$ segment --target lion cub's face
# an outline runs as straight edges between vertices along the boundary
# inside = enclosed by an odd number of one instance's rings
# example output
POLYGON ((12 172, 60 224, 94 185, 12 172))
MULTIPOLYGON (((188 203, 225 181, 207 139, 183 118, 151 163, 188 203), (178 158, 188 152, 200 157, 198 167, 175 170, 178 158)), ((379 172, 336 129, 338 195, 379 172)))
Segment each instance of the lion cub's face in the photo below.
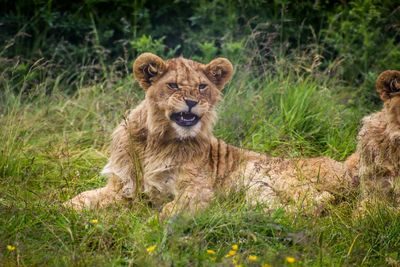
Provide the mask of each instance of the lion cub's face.
POLYGON ((193 61, 182 58, 177 58, 165 61, 155 55, 148 53, 144 53, 137 58, 134 64, 134 74, 141 86, 146 92, 146 96, 153 109, 152 119, 154 124, 172 129, 178 139, 182 139, 196 137, 199 133, 210 131, 213 125, 215 117, 215 106, 220 97, 220 93, 224 86, 230 79, 234 70, 228 59, 218 58, 206 65, 193 61))

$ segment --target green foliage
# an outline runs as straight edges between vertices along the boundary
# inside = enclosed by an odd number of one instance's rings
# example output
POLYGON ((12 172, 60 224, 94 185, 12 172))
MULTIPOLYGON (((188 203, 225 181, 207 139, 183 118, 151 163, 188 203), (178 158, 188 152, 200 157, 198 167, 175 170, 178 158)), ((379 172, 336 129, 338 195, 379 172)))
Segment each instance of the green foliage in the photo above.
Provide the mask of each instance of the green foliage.
POLYGON ((135 52, 136 50, 137 54, 140 54, 146 52, 150 52, 156 54, 165 58, 170 58, 174 56, 179 48, 179 45, 177 46, 173 49, 168 49, 164 43, 164 37, 158 39, 154 39, 150 36, 149 36, 144 35, 139 38, 131 42, 131 45, 135 52))
POLYGON ((154 40, 149 36, 144 35, 139 38, 131 42, 132 48, 136 50, 138 54, 146 52, 149 52, 161 55, 163 54, 165 47, 163 43, 163 38, 156 40, 154 40))
POLYGON ((200 43, 199 46, 200 52, 202 56, 201 58, 202 58, 206 61, 204 62, 208 62, 215 58, 217 54, 218 50, 215 46, 214 42, 206 42, 204 43, 200 43))
POLYGON ((222 47, 221 54, 226 57, 230 59, 232 59, 233 62, 236 62, 238 58, 241 58, 244 52, 245 48, 244 40, 240 40, 238 41, 227 42, 222 45, 222 47))
POLYGON ((388 1, 381 2, 372 0, 366 1, 356 0, 358 1, 352 1, 347 5, 339 7, 336 14, 330 16, 328 22, 328 27, 322 31, 324 40, 327 44, 332 47, 341 62, 342 66, 339 70, 343 78, 347 80, 355 79, 359 83, 366 82, 359 91, 364 90, 364 95, 371 99, 370 93, 374 83, 374 80, 367 77, 373 73, 378 74, 387 69, 400 69, 400 29, 398 25, 398 18, 400 14, 399 3, 388 1))
MULTIPOLYGON (((358 88, 363 97, 357 97, 358 101, 369 101, 373 98, 369 92, 375 76, 385 69, 398 69, 400 60, 398 16, 400 11, 397 1, 362 1, 356 0, 348 2, 316 1, 231 1, 225 0, 211 1, 174 1, 173 4, 163 1, 130 1, 124 0, 114 1, 94 0, 66 4, 59 1, 44 0, 31 2, 7 0, 1 4, 0 23, 2 30, 0 41, 3 44, 0 55, 9 59, 23 60, 30 68, 39 58, 53 65, 54 77, 67 70, 70 74, 74 70, 78 70, 75 76, 60 80, 66 91, 75 91, 75 83, 89 83, 95 79, 108 79, 109 66, 118 60, 130 61, 139 53, 145 51, 153 51, 165 57, 170 57, 182 54, 206 62, 218 55, 230 57, 235 61, 245 50, 257 48, 259 56, 254 62, 256 67, 266 64, 274 65, 283 56, 295 58, 305 51, 313 56, 318 56, 320 60, 317 68, 345 81, 358 88), (89 70, 82 70, 86 73, 80 76, 81 70, 89 65, 97 66, 89 70)), ((110 67, 120 69, 121 65, 110 67)))

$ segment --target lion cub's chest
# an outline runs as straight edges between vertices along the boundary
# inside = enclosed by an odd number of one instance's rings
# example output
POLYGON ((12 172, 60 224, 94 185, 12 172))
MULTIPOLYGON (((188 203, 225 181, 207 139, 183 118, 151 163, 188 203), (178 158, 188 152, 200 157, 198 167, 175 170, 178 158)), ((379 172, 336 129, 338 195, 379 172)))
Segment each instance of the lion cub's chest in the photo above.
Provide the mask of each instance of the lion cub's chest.
POLYGON ((363 126, 360 131, 358 137, 358 148, 360 151, 362 163, 363 161, 364 168, 362 168, 362 172, 366 171, 371 172, 371 177, 375 177, 377 171, 385 173, 394 176, 400 176, 400 146, 396 144, 397 140, 392 138, 394 128, 386 121, 386 114, 383 112, 379 112, 368 116, 363 119, 363 126))
POLYGON ((143 166, 144 166, 143 180, 144 192, 150 198, 153 203, 160 205, 170 200, 178 195, 180 190, 188 184, 191 183, 197 183, 205 182, 205 180, 209 179, 209 172, 207 167, 201 164, 201 161, 185 162, 176 162, 175 158, 171 157, 160 157, 160 155, 153 155, 145 158, 143 166), (203 168, 198 168, 200 164, 203 168))
POLYGON ((179 169, 175 167, 172 163, 170 159, 165 159, 163 160, 156 157, 147 157, 144 161, 144 171, 143 175, 144 179, 144 192, 151 195, 159 195, 157 198, 161 197, 164 198, 169 195, 174 195, 176 190, 175 185, 178 178, 179 169))

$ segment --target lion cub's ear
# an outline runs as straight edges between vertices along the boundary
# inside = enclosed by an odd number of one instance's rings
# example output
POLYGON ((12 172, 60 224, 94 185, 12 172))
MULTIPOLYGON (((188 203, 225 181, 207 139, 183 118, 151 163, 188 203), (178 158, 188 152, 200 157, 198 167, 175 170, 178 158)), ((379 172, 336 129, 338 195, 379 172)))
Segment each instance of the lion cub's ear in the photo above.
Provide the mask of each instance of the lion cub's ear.
POLYGON ((143 53, 136 59, 133 65, 133 70, 135 79, 139 82, 140 86, 145 90, 151 86, 154 81, 158 78, 165 72, 167 67, 165 62, 159 57, 151 53, 143 53))
POLYGON ((226 83, 229 82, 233 74, 233 67, 231 63, 228 59, 222 58, 213 59, 210 63, 205 66, 204 72, 210 81, 214 83, 220 91, 221 90, 222 90, 226 83))
POLYGON ((383 72, 382 72, 377 79, 376 84, 376 89, 380 96, 380 97, 383 101, 387 100, 396 95, 400 95, 400 71, 392 70, 388 70, 383 72))

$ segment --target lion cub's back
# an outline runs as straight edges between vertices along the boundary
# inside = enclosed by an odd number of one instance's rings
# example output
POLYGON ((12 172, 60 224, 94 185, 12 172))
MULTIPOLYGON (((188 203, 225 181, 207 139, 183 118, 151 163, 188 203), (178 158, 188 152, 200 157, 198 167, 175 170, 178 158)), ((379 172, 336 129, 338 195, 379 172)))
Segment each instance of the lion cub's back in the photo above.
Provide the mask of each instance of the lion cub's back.
POLYGON ((342 190, 351 188, 351 178, 346 169, 344 163, 335 160, 327 157, 317 157, 315 158, 306 158, 292 159, 290 165, 291 166, 287 168, 287 172, 283 175, 290 177, 295 177, 295 181, 307 181, 313 183, 315 187, 321 190, 328 191, 333 193, 337 193, 342 190))

